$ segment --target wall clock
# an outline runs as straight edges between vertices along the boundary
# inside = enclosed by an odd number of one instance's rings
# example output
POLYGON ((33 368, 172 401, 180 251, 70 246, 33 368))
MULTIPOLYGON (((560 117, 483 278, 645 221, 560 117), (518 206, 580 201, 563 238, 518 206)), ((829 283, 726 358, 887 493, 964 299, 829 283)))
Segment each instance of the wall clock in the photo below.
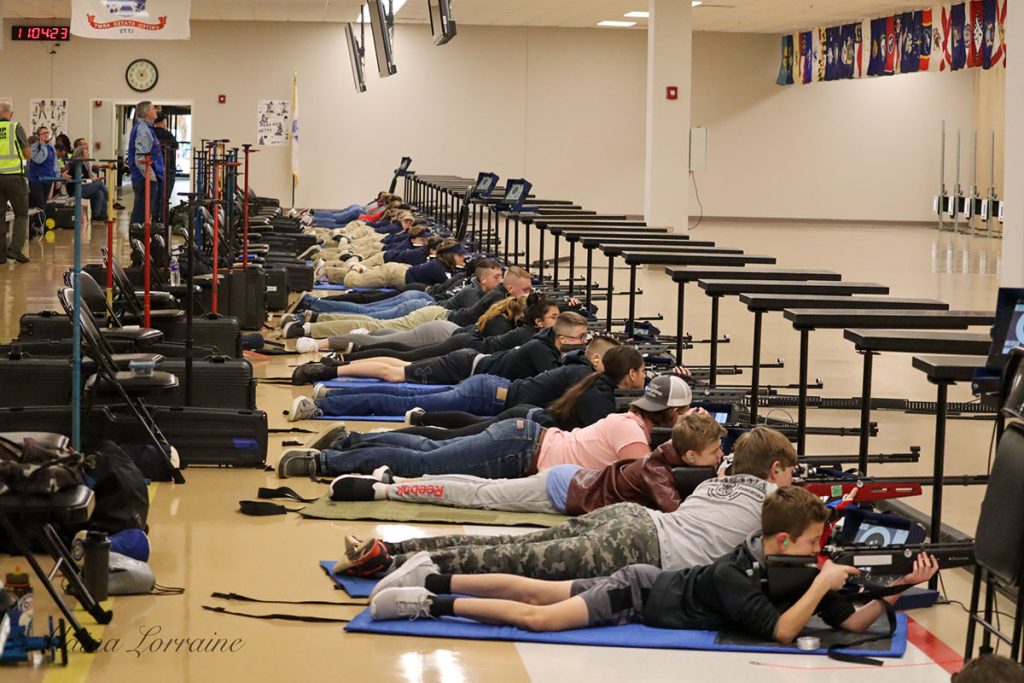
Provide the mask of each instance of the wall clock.
POLYGON ((129 64, 125 73, 126 82, 132 89, 138 92, 146 92, 152 89, 157 83, 159 75, 156 65, 151 61, 147 59, 136 59, 129 64))

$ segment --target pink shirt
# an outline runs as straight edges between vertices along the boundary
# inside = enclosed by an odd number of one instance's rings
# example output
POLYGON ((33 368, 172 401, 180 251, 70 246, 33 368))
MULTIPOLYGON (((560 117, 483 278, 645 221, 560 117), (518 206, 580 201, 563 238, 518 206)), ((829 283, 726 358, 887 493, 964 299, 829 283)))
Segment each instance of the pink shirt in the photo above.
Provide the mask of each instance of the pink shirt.
POLYGON ((538 459, 538 470, 544 470, 558 465, 572 464, 591 469, 599 469, 625 457, 619 454, 631 445, 642 444, 643 448, 638 456, 647 453, 651 435, 650 430, 638 415, 628 412, 609 415, 589 426, 568 431, 553 428, 547 429, 538 459))

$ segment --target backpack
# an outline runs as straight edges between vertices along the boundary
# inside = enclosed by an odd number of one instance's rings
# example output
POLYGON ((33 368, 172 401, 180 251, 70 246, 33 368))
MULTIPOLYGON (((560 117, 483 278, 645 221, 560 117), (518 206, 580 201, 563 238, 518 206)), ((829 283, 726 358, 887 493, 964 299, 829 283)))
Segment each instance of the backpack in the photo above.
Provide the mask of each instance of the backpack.
POLYGON ((59 448, 39 442, 30 437, 26 437, 21 444, 0 436, 0 495, 9 490, 20 493, 48 495, 83 482, 83 455, 69 448, 59 448))
POLYGON ((147 529, 149 502, 147 483, 142 473, 128 454, 112 441, 105 441, 89 459, 91 466, 87 471, 87 482, 95 493, 95 508, 88 524, 88 529, 112 534, 128 529, 147 529))

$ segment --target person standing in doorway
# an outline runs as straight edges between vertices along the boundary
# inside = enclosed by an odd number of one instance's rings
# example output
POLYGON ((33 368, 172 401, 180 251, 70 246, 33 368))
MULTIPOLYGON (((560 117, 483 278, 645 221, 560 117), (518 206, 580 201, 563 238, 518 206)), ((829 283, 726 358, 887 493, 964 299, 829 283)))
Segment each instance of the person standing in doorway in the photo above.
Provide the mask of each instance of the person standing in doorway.
POLYGON ((10 104, 0 102, 0 207, 4 212, 3 222, 0 226, 0 264, 6 263, 9 257, 22 264, 29 261, 28 257, 23 253, 28 231, 29 190, 25 174, 25 162, 29 157, 28 138, 21 124, 12 120, 14 110, 10 104), (9 201, 14 217, 11 237, 8 243, 8 224, 6 218, 6 208, 9 201))
POLYGON ((146 216, 145 203, 146 184, 148 180, 150 195, 150 214, 154 221, 160 218, 160 200, 164 176, 164 163, 163 154, 153 124, 157 116, 157 110, 151 101, 142 101, 137 105, 135 113, 135 123, 130 136, 128 150, 128 162, 131 173, 134 201, 130 220, 131 224, 143 224, 146 216), (150 165, 147 179, 145 161, 146 153, 150 156, 150 165))
MULTIPOLYGON (((173 192, 173 186, 177 175, 176 158, 179 144, 174 135, 168 128, 167 115, 160 111, 154 122, 154 131, 164 155, 164 164, 166 171, 166 199, 170 199, 173 192)), ((160 216, 165 216, 164 211, 166 207, 166 201, 161 205, 160 216)))

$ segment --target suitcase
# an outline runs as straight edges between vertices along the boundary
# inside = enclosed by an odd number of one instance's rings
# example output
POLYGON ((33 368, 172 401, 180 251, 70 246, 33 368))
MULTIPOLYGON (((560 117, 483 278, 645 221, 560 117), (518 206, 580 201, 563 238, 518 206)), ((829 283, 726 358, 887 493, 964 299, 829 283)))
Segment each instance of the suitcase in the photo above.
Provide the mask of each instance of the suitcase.
MULTIPOLYGON (((202 407, 238 410, 256 410, 256 385, 251 364, 248 360, 223 356, 212 356, 208 358, 193 361, 192 385, 192 407, 202 407)), ((187 393, 185 358, 165 359, 157 369, 177 376, 179 385, 176 391, 145 398, 147 404, 170 406, 185 406, 187 393)))
MULTIPOLYGON (((9 407, 47 405, 67 406, 70 400, 72 383, 70 359, 66 357, 47 356, 37 356, 26 353, 12 352, 0 356, 0 386, 4 387, 0 394, 0 407, 9 407)), ((83 375, 91 374, 95 369, 95 363, 83 363, 83 375)))
POLYGON ((58 340, 70 337, 72 328, 70 320, 64 313, 50 310, 36 313, 27 313, 22 315, 19 320, 19 330, 18 339, 23 340, 33 339, 38 340, 58 340))
POLYGON ((74 205, 61 202, 48 202, 44 210, 47 221, 52 220, 54 223, 53 227, 63 229, 74 229, 75 214, 74 205))
MULTIPOLYGON (((218 288, 218 313, 235 317, 242 329, 261 330, 267 319, 267 308, 266 275, 262 268, 251 267, 243 270, 222 271, 224 276, 218 288)), ((208 309, 212 309, 212 289, 204 293, 208 309)))
MULTIPOLYGON (((178 452, 183 465, 213 465, 255 467, 265 467, 268 442, 267 416, 263 411, 231 410, 206 408, 155 407, 149 409, 157 425, 168 441, 178 452)), ((104 440, 113 440, 120 445, 149 444, 147 432, 125 406, 94 406, 87 413, 83 406, 83 450, 97 449, 104 440)), ((0 408, 0 431, 43 431, 71 435, 71 409, 66 406, 52 406, 0 408)))
POLYGON ((263 268, 267 276, 266 292, 267 290, 267 308, 271 311, 282 311, 288 307, 288 276, 287 269, 282 266, 274 264, 267 264, 263 268))
POLYGON ((290 292, 303 292, 312 290, 314 283, 314 273, 312 267, 302 260, 297 262, 284 264, 288 273, 288 288, 290 292))
MULTIPOLYGON (((193 315, 193 342, 194 346, 214 347, 219 350, 220 354, 234 358, 242 358, 240 323, 235 317, 211 313, 203 315, 193 315)), ((187 334, 187 319, 177 320, 173 325, 163 328, 166 342, 184 342, 187 334)))

